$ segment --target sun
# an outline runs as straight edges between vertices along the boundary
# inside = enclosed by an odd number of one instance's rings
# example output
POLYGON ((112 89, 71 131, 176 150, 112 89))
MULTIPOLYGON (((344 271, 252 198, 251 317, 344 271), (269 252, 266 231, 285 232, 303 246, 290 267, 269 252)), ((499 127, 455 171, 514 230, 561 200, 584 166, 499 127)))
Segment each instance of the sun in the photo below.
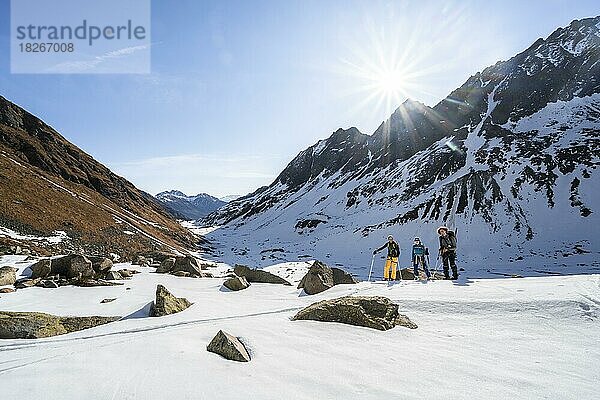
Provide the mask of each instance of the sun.
POLYGON ((402 75, 402 71, 397 70, 380 71, 377 75, 372 78, 377 86, 377 90, 383 94, 387 96, 392 96, 400 98, 405 91, 403 78, 402 75))
POLYGON ((363 96, 361 101, 356 108, 368 107, 378 109, 383 109, 385 115, 395 110, 403 101, 419 93, 418 82, 414 79, 419 75, 414 66, 406 56, 399 51, 385 51, 379 44, 370 48, 378 49, 375 54, 357 49, 353 53, 353 58, 342 59, 338 70, 341 74, 351 77, 354 83, 348 94, 354 94, 358 93, 363 96))

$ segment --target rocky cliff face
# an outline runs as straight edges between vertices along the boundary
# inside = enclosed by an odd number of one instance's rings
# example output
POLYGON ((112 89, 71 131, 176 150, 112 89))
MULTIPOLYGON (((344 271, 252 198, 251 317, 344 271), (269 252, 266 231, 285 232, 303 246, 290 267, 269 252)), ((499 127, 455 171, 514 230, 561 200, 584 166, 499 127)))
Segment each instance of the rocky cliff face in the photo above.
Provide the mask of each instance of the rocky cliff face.
POLYGON ((66 232, 66 237, 62 244, 74 250, 84 247, 86 251, 128 253, 150 248, 194 248, 199 240, 182 228, 152 196, 138 189, 132 184, 114 173, 68 141, 52 128, 36 117, 0 96, 0 225, 18 232, 41 236, 52 236, 57 231, 66 232))
MULTIPOLYGON (((392 232, 406 245, 415 235, 423 237, 435 248, 435 227, 444 223, 458 230, 463 264, 488 269, 514 262, 516 269, 544 263, 559 267, 576 265, 581 257, 599 254, 600 244, 595 237, 599 204, 598 166, 600 151, 600 17, 571 22, 507 61, 499 62, 474 75, 433 108, 408 99, 371 135, 364 135, 356 129, 340 130, 300 153, 271 185, 230 203, 204 220, 206 224, 223 225, 210 236, 231 249, 230 237, 242 237, 233 251, 223 250, 223 255, 235 260, 242 255, 255 258, 257 262, 275 259, 316 256, 359 268, 370 263, 369 250, 392 232)), ((597 262, 583 263, 594 268, 600 267, 597 262)))

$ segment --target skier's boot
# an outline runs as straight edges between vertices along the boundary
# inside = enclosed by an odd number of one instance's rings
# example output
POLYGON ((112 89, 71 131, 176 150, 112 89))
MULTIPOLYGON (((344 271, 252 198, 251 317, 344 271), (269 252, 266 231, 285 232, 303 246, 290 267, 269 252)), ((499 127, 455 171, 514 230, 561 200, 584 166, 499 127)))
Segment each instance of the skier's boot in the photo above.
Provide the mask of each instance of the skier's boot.
POLYGON ((448 268, 444 268, 443 270, 444 274, 444 279, 446 280, 450 280, 449 270, 448 268))
POLYGON ((452 276, 452 280, 457 280, 458 278, 458 272, 456 267, 453 267, 452 270, 453 274, 452 276))

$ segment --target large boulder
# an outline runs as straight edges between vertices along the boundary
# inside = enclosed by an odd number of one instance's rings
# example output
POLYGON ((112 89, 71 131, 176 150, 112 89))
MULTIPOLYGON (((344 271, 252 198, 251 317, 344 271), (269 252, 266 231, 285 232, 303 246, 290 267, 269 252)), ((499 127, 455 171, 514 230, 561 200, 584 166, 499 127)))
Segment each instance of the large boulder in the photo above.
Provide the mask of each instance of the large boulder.
POLYGON ((389 298, 378 296, 367 296, 357 297, 348 296, 330 300, 326 300, 315 303, 299 311, 291 320, 311 320, 329 322, 335 322, 381 330, 387 330, 392 328, 397 325, 401 325, 413 329, 417 328, 416 324, 412 323, 409 318, 398 313, 398 305, 393 303, 389 298))
POLYGON ((12 312, 0 311, 0 339, 32 339, 48 337, 64 334, 89 328, 115 321, 122 317, 104 317, 100 316, 82 317, 61 317, 43 313, 33 312, 12 312))
POLYGON ((193 304, 184 298, 178 298, 173 295, 162 285, 157 285, 156 292, 156 298, 152 305, 150 312, 150 316, 155 317, 165 316, 183 311, 193 304))
POLYGON ((334 285, 345 284, 355 284, 359 282, 349 273, 339 268, 333 267, 331 269, 333 273, 333 277, 334 285))
POLYGON ((160 267, 156 268, 156 273, 168 273, 172 271, 175 265, 176 259, 175 257, 168 257, 161 262, 160 267))
POLYGON ((226 288, 233 291, 237 291, 245 289, 249 287, 250 285, 246 279, 245 277, 234 276, 227 279, 223 284, 226 288))
POLYGON ((303 277, 298 286, 299 289, 303 288, 306 293, 310 295, 320 293, 334 286, 334 274, 331 268, 319 261, 315 261, 308 271, 306 275, 303 277))
POLYGON ((237 337, 220 330, 211 341, 207 347, 207 351, 215 353, 229 360, 244 362, 249 362, 251 358, 247 350, 237 337))
POLYGON ((234 271, 235 275, 246 278, 247 281, 251 283, 271 283, 276 284, 291 285, 288 281, 276 275, 270 273, 266 271, 258 269, 252 269, 246 266, 242 265, 234 265, 234 271))
POLYGON ((189 256, 183 256, 177 257, 174 265, 170 272, 172 273, 174 272, 181 271, 188 272, 192 276, 202 276, 202 270, 200 265, 198 261, 195 257, 187 255, 189 256))
POLYGON ((109 258, 101 256, 88 256, 88 259, 92 262, 92 266, 93 270, 97 273, 105 273, 109 271, 113 266, 113 261, 109 258))
POLYGON ((31 278, 33 279, 40 278, 44 278, 51 274, 52 270, 51 265, 51 259, 42 259, 28 267, 31 271, 31 278))
POLYGON ((13 285, 16 281, 16 272, 15 268, 7 266, 3 267, 0 267, 0 286, 9 285, 13 285))
POLYGON ((72 254, 60 258, 52 259, 51 265, 52 275, 58 275, 66 277, 67 279, 78 278, 86 278, 94 276, 94 271, 92 267, 92 262, 86 257, 82 255, 72 254))

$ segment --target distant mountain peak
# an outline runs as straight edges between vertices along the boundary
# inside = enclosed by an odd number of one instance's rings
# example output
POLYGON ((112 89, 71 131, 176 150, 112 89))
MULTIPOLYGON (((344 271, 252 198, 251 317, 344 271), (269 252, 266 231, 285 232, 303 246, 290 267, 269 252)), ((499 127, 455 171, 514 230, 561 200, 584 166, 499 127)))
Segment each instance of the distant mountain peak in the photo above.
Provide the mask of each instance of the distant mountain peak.
POLYGON ((219 199, 206 193, 200 193, 193 196, 189 196, 178 190, 169 190, 157 194, 156 197, 159 201, 177 217, 183 219, 197 219, 207 215, 222 206, 226 204, 226 202, 219 199))

